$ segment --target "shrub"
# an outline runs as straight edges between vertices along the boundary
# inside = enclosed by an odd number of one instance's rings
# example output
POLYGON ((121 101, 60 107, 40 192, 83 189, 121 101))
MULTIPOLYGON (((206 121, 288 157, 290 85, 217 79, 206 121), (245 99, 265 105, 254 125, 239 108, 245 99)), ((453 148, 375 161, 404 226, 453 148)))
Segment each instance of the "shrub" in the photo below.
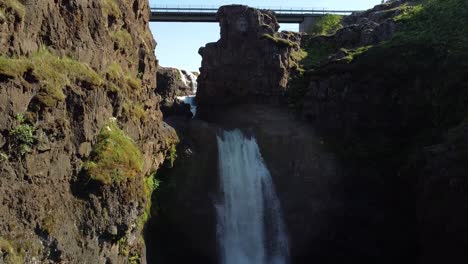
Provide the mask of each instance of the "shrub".
POLYGON ((83 167, 86 174, 90 179, 100 182, 103 184, 110 184, 117 182, 125 181, 126 179, 138 176, 142 173, 143 165, 143 158, 141 153, 134 141, 130 138, 120 129, 115 121, 109 121, 101 130, 96 143, 91 154, 89 161, 85 162, 83 167))
POLYGON ((29 124, 25 124, 24 118, 24 114, 17 114, 17 118, 19 125, 9 131, 9 145, 10 153, 13 153, 18 156, 23 156, 31 151, 31 148, 36 141, 36 137, 35 132, 36 128, 29 124))
POLYGON ((329 35, 333 34, 342 27, 341 22, 343 16, 339 15, 331 14, 327 14, 317 20, 318 21, 307 30, 307 33, 313 35, 329 35))
POLYGON ((170 148, 166 154, 166 160, 168 163, 169 168, 172 168, 177 157, 177 153, 176 146, 175 144, 172 144, 170 148))

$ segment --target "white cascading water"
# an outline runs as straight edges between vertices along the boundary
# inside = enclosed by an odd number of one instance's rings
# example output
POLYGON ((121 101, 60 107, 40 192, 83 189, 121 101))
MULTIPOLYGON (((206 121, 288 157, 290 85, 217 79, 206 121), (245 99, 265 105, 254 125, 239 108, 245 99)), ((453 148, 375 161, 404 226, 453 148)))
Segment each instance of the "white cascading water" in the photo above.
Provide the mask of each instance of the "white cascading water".
POLYGON ((217 136, 217 140, 219 152, 220 172, 220 181, 223 198, 221 203, 216 205, 218 226, 217 227, 217 236, 220 248, 221 264, 287 264, 289 254, 288 241, 281 213, 280 204, 275 191, 270 174, 265 165, 255 138, 248 138, 238 129, 231 131, 224 131, 221 136, 217 136))
POLYGON ((181 76, 181 80, 184 84, 185 85, 191 88, 192 92, 195 95, 182 96, 178 96, 177 98, 185 103, 190 105, 190 109, 193 115, 193 117, 195 117, 197 109, 196 103, 195 100, 195 96, 197 89, 197 77, 191 72, 179 70, 180 76, 181 76))
POLYGON ((197 90, 197 78, 193 72, 182 70, 179 69, 179 75, 180 73, 182 83, 186 86, 191 88, 192 93, 194 93, 195 94, 197 90))

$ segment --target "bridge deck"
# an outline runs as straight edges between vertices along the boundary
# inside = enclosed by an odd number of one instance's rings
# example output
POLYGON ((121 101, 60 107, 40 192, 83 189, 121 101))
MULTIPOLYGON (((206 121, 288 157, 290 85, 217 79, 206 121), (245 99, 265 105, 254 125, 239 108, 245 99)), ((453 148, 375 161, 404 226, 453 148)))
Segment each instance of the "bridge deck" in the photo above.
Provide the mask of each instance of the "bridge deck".
MULTIPOLYGON (((156 7, 151 9, 150 21, 155 22, 217 22, 216 17, 217 8, 207 8, 185 7, 156 7)), ((336 14, 347 15, 356 11, 342 10, 314 10, 292 9, 270 9, 275 12, 278 22, 283 23, 302 23, 306 17, 320 17, 326 14, 336 14)))

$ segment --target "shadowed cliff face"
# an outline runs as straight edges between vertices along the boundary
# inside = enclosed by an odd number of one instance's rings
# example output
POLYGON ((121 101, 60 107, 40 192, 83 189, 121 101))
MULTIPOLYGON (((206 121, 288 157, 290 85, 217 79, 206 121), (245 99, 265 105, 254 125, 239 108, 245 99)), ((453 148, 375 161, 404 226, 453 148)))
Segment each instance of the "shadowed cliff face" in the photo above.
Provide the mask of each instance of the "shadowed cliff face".
POLYGON ((211 106, 250 102, 275 101, 284 91, 291 71, 297 67, 296 60, 300 35, 289 32, 278 33, 279 25, 273 13, 254 9, 246 6, 233 5, 221 7, 216 15, 220 22, 221 38, 217 43, 209 43, 198 51, 203 59, 198 80, 199 88, 197 92, 197 101, 199 105, 199 111, 201 116, 208 112, 211 106))
MULTIPOLYGON (((466 175, 466 70, 466 37, 456 32, 466 32, 466 23, 445 23, 449 13, 462 22, 466 21, 466 2, 454 0, 445 2, 428 1, 430 12, 423 11, 412 1, 392 1, 361 13, 357 13, 343 19, 343 27, 333 34, 325 36, 301 36, 302 46, 309 54, 300 63, 305 71, 296 75, 286 88, 288 99, 301 120, 282 106, 271 104, 284 89, 279 79, 271 78, 278 64, 265 65, 272 57, 283 58, 258 36, 275 30, 275 23, 262 26, 263 13, 239 6, 222 7, 218 13, 222 30, 222 39, 199 50, 203 57, 198 94, 202 120, 210 120, 203 135, 213 134, 218 129, 241 128, 257 138, 262 154, 275 182, 289 231, 293 263, 430 263, 465 258, 466 214, 463 205, 466 200, 466 182, 461 175, 466 175), (262 76, 275 81, 274 85, 264 85, 262 76), (254 14, 259 18, 252 23, 249 17, 254 14), (413 14, 420 20, 411 24, 413 14), (444 35, 440 37, 439 27, 444 28, 444 35), (246 18, 239 14, 245 10, 246 18)), ((213 218, 213 210, 205 193, 216 196, 216 186, 207 184, 207 179, 187 176, 209 174, 210 184, 214 181, 216 158, 212 140, 194 137, 189 139, 193 145, 212 149, 203 157, 210 165, 206 168, 196 156, 190 157, 170 175, 184 192, 182 196, 201 197, 200 207, 184 211, 184 216, 192 216, 198 224, 213 218), (197 188, 189 187, 195 178, 197 182, 197 188)), ((188 226, 190 221, 174 211, 167 214, 178 220, 170 227, 187 240, 198 238, 199 233, 178 226, 188 226)), ((214 262, 216 257, 212 246, 205 247, 197 245, 196 249, 183 245, 214 262)), ((200 127, 201 120, 177 125, 182 135, 194 127, 200 127)), ((203 245, 213 245, 214 228, 201 231, 206 234, 203 245)), ((169 204, 183 204, 179 197, 165 200, 169 204)), ((273 40, 280 35, 272 35, 271 41, 287 45, 287 41, 273 40)))
POLYGON ((13 256, 23 262, 57 263, 125 263, 131 258, 145 262, 145 251, 141 235, 152 186, 147 176, 164 162, 165 153, 177 139, 173 130, 163 122, 159 106, 159 98, 154 92, 156 85, 156 60, 154 54, 155 43, 148 27, 148 2, 144 0, 125 1, 121 0, 102 0, 68 1, 36 0, 22 1, 0 1, 0 157, 0 248, 2 252, 9 252, 7 256, 0 255, 0 263, 13 256))

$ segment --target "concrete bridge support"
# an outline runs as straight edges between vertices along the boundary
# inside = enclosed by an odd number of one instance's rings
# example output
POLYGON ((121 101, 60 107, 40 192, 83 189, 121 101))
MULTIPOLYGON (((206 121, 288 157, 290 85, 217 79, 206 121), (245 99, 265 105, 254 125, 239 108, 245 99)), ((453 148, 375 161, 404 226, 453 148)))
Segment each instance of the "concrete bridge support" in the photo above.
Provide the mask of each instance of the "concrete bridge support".
POLYGON ((305 16, 303 22, 302 21, 299 25, 299 32, 305 32, 317 22, 320 17, 321 16, 305 16))

